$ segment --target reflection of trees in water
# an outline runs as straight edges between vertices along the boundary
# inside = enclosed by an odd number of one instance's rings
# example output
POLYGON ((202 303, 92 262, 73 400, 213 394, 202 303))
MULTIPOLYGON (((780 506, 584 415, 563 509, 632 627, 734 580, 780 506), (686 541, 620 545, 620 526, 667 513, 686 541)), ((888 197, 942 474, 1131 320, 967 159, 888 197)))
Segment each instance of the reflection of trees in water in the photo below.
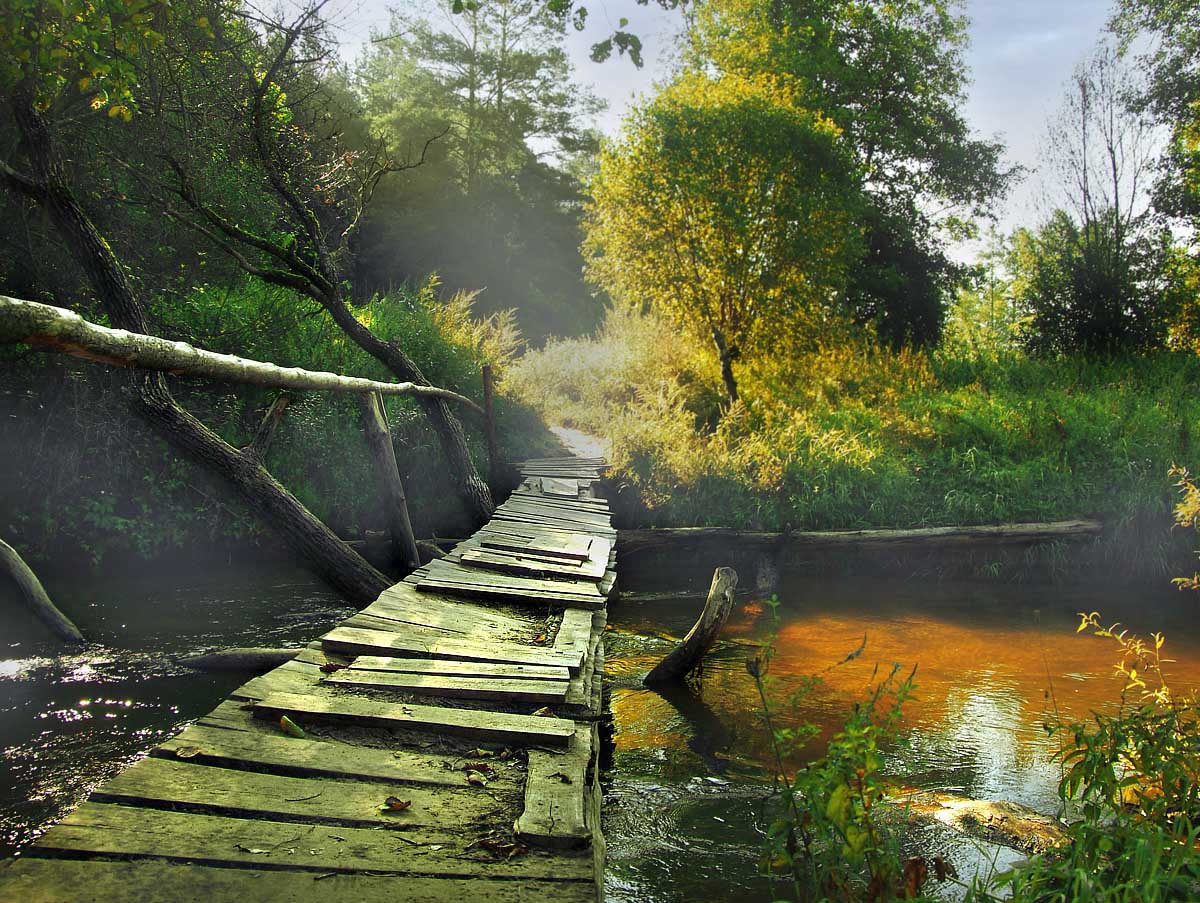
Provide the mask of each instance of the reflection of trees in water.
POLYGON ((892 771, 913 785, 958 791, 975 798, 1020 802, 1043 811, 1054 811, 1059 770, 1051 758, 1057 746, 1042 728, 1049 704, 1043 707, 1029 698, 1015 681, 997 680, 995 675, 986 672, 967 676, 969 683, 947 688, 945 717, 913 729, 908 735, 910 749, 900 752, 892 771))

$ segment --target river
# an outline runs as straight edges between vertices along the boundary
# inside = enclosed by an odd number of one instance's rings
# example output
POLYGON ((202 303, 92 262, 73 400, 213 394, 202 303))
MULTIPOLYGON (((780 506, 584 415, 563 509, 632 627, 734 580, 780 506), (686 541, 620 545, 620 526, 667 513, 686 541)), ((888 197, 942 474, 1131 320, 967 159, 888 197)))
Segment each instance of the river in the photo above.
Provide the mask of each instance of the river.
MULTIPOLYGON (((786 695, 804 676, 825 671, 823 685, 784 717, 815 722, 823 733, 806 753, 815 751, 867 685, 876 666, 917 666, 917 697, 905 707, 904 746, 888 762, 898 783, 980 798, 1010 800, 1053 814, 1058 773, 1043 723, 1055 710, 1070 718, 1110 704, 1119 688, 1112 679, 1113 644, 1076 632, 1076 612, 1096 609, 1140 632, 1165 631, 1175 688, 1200 686, 1200 635, 1193 597, 1168 590, 1152 593, 1062 587, 835 579, 797 579, 780 588, 777 623, 764 598, 739 597, 722 645, 706 664, 696 692, 655 693, 640 688, 640 678, 690 625, 702 601, 695 588, 639 594, 635 585, 612 607, 607 643, 614 736, 604 781, 610 901, 770 900, 768 885, 757 873, 759 835, 771 779, 770 754, 746 660, 773 633, 777 650, 770 669, 777 695, 786 695), (864 642, 854 661, 826 670, 864 642)), ((112 576, 101 582, 48 581, 51 593, 92 642, 65 655, 32 620, 5 602, 0 609, 0 854, 12 854, 126 763, 211 708, 245 676, 197 674, 176 664, 178 656, 225 646, 300 644, 347 616, 352 610, 304 572, 266 563, 253 570, 216 569, 205 575, 112 576)), ((1000 868, 1017 855, 942 832, 920 837, 922 852, 941 852, 967 872, 992 858, 1000 868)))

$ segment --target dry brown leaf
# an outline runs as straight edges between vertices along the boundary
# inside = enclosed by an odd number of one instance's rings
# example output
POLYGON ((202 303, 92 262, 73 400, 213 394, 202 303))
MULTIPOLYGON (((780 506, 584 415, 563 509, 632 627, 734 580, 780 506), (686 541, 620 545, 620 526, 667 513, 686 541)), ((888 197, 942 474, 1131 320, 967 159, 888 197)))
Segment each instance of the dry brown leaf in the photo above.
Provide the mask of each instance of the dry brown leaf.
POLYGON ((380 807, 380 810, 386 812, 395 812, 407 810, 411 805, 411 800, 402 800, 394 796, 389 796, 385 801, 384 805, 380 807))
POLYGON ((349 666, 330 661, 329 661, 320 666, 321 671, 326 674, 331 674, 347 668, 349 666))
POLYGON ((466 779, 469 784, 482 787, 486 787, 488 783, 486 776, 479 772, 475 771, 468 771, 466 775, 466 779))
POLYGON ((532 715, 546 717, 553 717, 556 715, 549 706, 545 706, 533 712, 532 715))

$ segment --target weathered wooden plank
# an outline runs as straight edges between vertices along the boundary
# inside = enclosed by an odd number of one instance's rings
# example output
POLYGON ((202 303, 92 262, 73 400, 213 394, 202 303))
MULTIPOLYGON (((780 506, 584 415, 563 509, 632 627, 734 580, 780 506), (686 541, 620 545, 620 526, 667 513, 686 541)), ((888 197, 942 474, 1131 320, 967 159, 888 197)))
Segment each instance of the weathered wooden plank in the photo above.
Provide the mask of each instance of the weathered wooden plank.
POLYGON ((566 540, 558 540, 548 537, 540 538, 534 535, 524 538, 492 532, 485 527, 479 534, 481 547, 513 552, 530 553, 554 557, 567 560, 586 561, 589 557, 589 547, 594 540, 584 536, 574 536, 566 540))
POLYGON ((554 648, 565 651, 570 651, 582 654, 587 653, 593 628, 594 612, 582 609, 566 609, 563 613, 563 617, 554 641, 554 648))
POLYGON ((451 901, 485 900, 489 903, 589 903, 596 900, 595 887, 586 882, 529 879, 493 880, 480 876, 454 879, 409 875, 319 874, 249 868, 226 868, 150 860, 124 861, 83 861, 29 858, 28 854, 0 868, 0 896, 25 903, 87 903, 122 900, 143 903, 181 903, 186 900, 213 903, 289 903, 311 900, 327 903, 447 903, 451 901))
POLYGON ((515 614, 500 612, 487 606, 474 604, 457 599, 422 592, 405 583, 398 583, 384 591, 373 605, 366 609, 390 616, 411 618, 414 622, 433 627, 456 627, 461 630, 485 629, 497 633, 527 629, 531 619, 515 614))
POLYGON ((555 529, 567 532, 581 533, 615 539, 617 534, 615 529, 608 527, 600 527, 546 516, 530 514, 518 511, 498 511, 488 527, 495 529, 498 523, 508 523, 541 529, 555 529))
POLYGON ((561 667, 575 671, 581 666, 581 660, 577 655, 552 649, 520 646, 513 644, 479 642, 468 640, 447 639, 425 640, 383 631, 339 626, 322 638, 322 645, 333 650, 358 655, 410 656, 418 658, 452 659, 561 667))
POLYGON ((565 745, 572 732, 572 723, 563 719, 421 705, 416 704, 383 702, 356 696, 321 697, 280 693, 271 695, 254 704, 256 713, 273 718, 285 714, 305 719, 349 721, 388 727, 401 727, 424 731, 466 736, 485 741, 526 744, 565 745))
POLYGON ((172 804, 212 814, 230 814, 239 817, 284 817, 325 824, 334 823, 389 827, 468 825, 495 816, 496 799, 479 794, 463 780, 456 789, 382 784, 344 779, 286 776, 242 771, 179 759, 149 758, 139 761, 93 793, 92 801, 139 805, 172 804), (402 811, 381 811, 386 799, 394 794, 411 804, 402 811))
POLYGON ((530 750, 523 812, 516 821, 515 828, 519 837, 528 842, 546 846, 560 847, 582 845, 590 839, 591 832, 585 821, 585 791, 592 750, 592 729, 589 723, 577 727, 566 749, 559 751, 530 750))
POLYGON ((480 850, 477 857, 467 847, 477 839, 477 831, 421 828, 385 831, 358 827, 310 825, 150 809, 86 802, 40 839, 37 848, 129 857, 146 857, 324 873, 369 871, 399 874, 431 874, 448 877, 541 878, 580 879, 591 878, 591 864, 580 858, 546 855, 534 850, 523 856, 500 860, 480 850))
POLYGON ((531 703, 535 702, 550 703, 562 701, 566 695, 568 683, 564 681, 527 680, 509 680, 490 677, 465 677, 456 675, 416 674, 353 669, 346 669, 327 676, 324 682, 330 685, 402 690, 409 693, 456 698, 469 698, 531 703))
POLYGON ((511 494, 510 499, 523 500, 565 510, 574 510, 589 513, 610 515, 610 508, 607 500, 595 498, 589 499, 579 498, 577 494, 569 496, 557 495, 526 488, 519 488, 511 494))
MULTIPOLYGON (((543 666, 481 662, 472 662, 443 659, 416 659, 374 656, 360 656, 355 658, 350 666, 354 670, 383 671, 418 674, 440 674, 473 677, 499 678, 513 680, 529 679, 536 680, 569 680, 570 673, 566 667, 543 666)), ((574 651, 569 647, 563 651, 574 651)))
POLYGON ((590 561, 578 562, 569 562, 533 553, 515 553, 486 549, 469 549, 462 554, 461 560, 464 566, 522 576, 545 577, 564 577, 596 581, 603 577, 607 563, 590 561))
POLYGON ((545 501, 533 496, 514 496, 497 508, 497 512, 518 512, 539 517, 582 524, 596 528, 608 528, 612 520, 607 512, 598 512, 588 511, 576 506, 565 506, 545 501))
POLYGON ((441 559, 428 565, 427 577, 418 584, 418 589, 427 582, 439 580, 465 585, 478 585, 497 589, 506 588, 540 597, 563 596, 582 596, 586 598, 599 598, 599 593, 594 582, 587 580, 576 580, 564 578, 538 578, 492 573, 483 574, 479 570, 441 559))
POLYGON ((319 667, 304 661, 292 660, 250 680, 233 691, 230 696, 237 699, 257 699, 273 692, 284 692, 301 693, 306 692, 318 684, 322 675, 319 667))
POLYGON ((462 595, 473 598, 488 598, 506 601, 519 602, 555 603, 565 606, 574 606, 592 609, 601 607, 604 603, 604 598, 598 592, 594 595, 551 593, 541 590, 532 590, 515 587, 454 581, 438 577, 426 576, 420 579, 418 586, 448 593, 462 595))
MULTIPOLYGON (((302 776, 332 776, 391 783, 439 786, 462 786, 466 783, 464 774, 445 769, 440 760, 408 750, 377 749, 325 740, 291 738, 277 730, 273 733, 259 720, 256 729, 232 729, 228 721, 221 719, 219 727, 202 724, 193 725, 151 752, 152 756, 170 759, 183 755, 186 761, 214 765, 263 769, 279 774, 302 776)), ((242 712, 242 718, 248 721, 254 720, 249 712, 242 712)))

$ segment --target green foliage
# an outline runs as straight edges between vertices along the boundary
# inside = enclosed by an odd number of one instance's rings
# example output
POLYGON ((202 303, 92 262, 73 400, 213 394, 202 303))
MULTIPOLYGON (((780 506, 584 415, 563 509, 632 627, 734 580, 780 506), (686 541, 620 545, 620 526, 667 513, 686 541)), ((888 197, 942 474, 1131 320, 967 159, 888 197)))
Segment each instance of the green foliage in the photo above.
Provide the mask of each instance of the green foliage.
POLYGON ((840 341, 802 358, 773 360, 746 373, 742 402, 717 424, 713 409, 720 396, 720 377, 705 351, 655 318, 614 317, 596 339, 560 343, 527 355, 515 367, 509 383, 517 396, 541 408, 551 421, 567 422, 611 439, 613 468, 624 516, 640 524, 671 526, 713 525, 763 529, 860 529, 1041 521, 1075 517, 1100 517, 1121 536, 1107 564, 1129 561, 1135 547, 1148 571, 1169 566, 1155 546, 1170 549, 1171 462, 1193 461, 1200 402, 1191 388, 1200 374, 1200 361, 1192 354, 1161 353, 1096 361, 1076 356, 1043 361, 1014 356, 974 357, 947 351, 930 356, 879 349, 867 336, 840 341))
MULTIPOLYGON (((81 549, 90 562, 125 555, 148 559, 177 551, 274 544, 220 484, 170 455, 164 444, 126 413, 113 372, 51 356, 5 359, 0 411, 29 429, 2 431, 0 455, 8 467, 0 494, 0 530, 36 557, 58 558, 63 549, 81 549)), ((156 297, 153 315, 173 322, 172 336, 210 349, 302 367, 390 380, 381 365, 356 346, 309 299, 252 281, 225 289, 203 285, 180 300, 156 297)), ((285 413, 265 460, 273 475, 337 533, 351 537, 386 527, 354 399, 330 393, 298 393, 285 413)), ((473 319, 468 296, 441 303, 434 284, 402 289, 355 309, 381 336, 401 342, 433 381, 480 400, 482 363, 490 363, 503 373, 516 339, 510 318, 473 319)), ((469 525, 454 499, 439 442, 413 402, 390 397, 386 404, 417 535, 454 535, 469 525)), ((180 379, 172 388, 191 411, 235 446, 247 445, 273 395, 271 391, 180 379)), ((501 389, 497 404, 499 440, 508 460, 549 453, 553 440, 535 415, 501 389)), ((468 417, 464 425, 477 465, 487 464, 481 425, 468 417)))
POLYGON ((1150 111, 1170 133, 1170 142, 1161 159, 1155 191, 1155 205, 1161 212, 1184 219, 1194 230, 1200 221, 1200 82, 1195 65, 1200 46, 1200 13, 1195 4, 1181 0, 1120 0, 1112 23, 1127 53, 1132 45, 1145 48, 1139 55, 1138 66, 1148 74, 1148 80, 1137 99, 1140 108, 1150 111))
POLYGON ((135 56, 162 43, 161 24, 155 20, 169 11, 169 5, 151 0, 9 0, 0 19, 0 85, 8 92, 17 88, 29 92, 36 107, 44 111, 56 102, 81 105, 129 121, 134 105, 132 88, 136 78, 135 56))
POLYGON ((1064 211, 1057 211, 1037 233, 1020 235, 1013 259, 1014 275, 1021 285, 1013 300, 1026 316, 1020 335, 1023 346, 1040 355, 1072 353, 1101 354, 1152 349, 1163 346, 1173 314, 1172 305, 1175 295, 1165 277, 1170 247, 1169 233, 1146 231, 1131 234, 1120 227, 1113 211, 1109 210, 1081 227, 1064 211))
MULTIPOLYGON (((884 753, 899 741, 902 707, 915 691, 915 669, 903 677, 898 663, 881 679, 876 669, 862 700, 855 702, 841 727, 829 740, 822 754, 798 767, 790 777, 786 766, 820 730, 813 724, 795 719, 794 710, 822 683, 819 674, 807 677, 786 701, 775 699, 770 668, 776 641, 772 635, 759 654, 745 664, 758 689, 764 726, 770 737, 775 759, 775 780, 782 793, 764 837, 762 867, 772 884, 773 897, 779 898, 779 883, 787 884, 794 900, 882 903, 899 899, 929 899, 923 892, 930 875, 925 857, 902 858, 896 820, 887 813, 889 786, 883 775, 884 753)), ((953 875, 953 869, 938 856, 932 861, 939 881, 953 875)), ((866 642, 830 668, 836 668, 862 655, 866 642)), ((770 600, 773 618, 779 601, 770 600)))
POLYGON ((1004 193, 1016 173, 1001 164, 1002 145, 973 135, 961 110, 969 80, 964 55, 967 44, 966 22, 958 4, 944 0, 906 0, 883 4, 858 0, 801 0, 782 4, 771 0, 712 0, 697 6, 689 35, 688 62, 698 71, 789 78, 801 89, 798 104, 834 121, 859 167, 864 201, 859 208, 866 239, 865 252, 848 285, 845 298, 859 321, 875 323, 880 337, 896 346, 906 342, 928 345, 937 341, 950 284, 961 275, 945 253, 946 242, 962 232, 964 218, 985 213, 990 202, 1004 193))
POLYGON ((602 306, 581 281, 580 182, 575 172, 598 146, 589 121, 603 105, 574 79, 564 47, 563 23, 551 10, 533 0, 504 0, 471 6, 455 16, 438 1, 394 16, 387 33, 356 66, 355 85, 372 128, 385 139, 397 158, 422 164, 381 187, 379 198, 365 221, 357 278, 360 292, 382 290, 394 282, 436 271, 453 291, 485 288, 478 302, 484 312, 517 307, 523 331, 534 342, 555 334, 579 334, 597 325, 602 306))
POLYGON ((741 356, 761 356, 786 339, 801 345, 821 332, 848 263, 857 253, 854 221, 855 179, 839 145, 837 131, 829 120, 797 105, 794 87, 783 79, 685 75, 632 115, 622 138, 605 148, 592 189, 593 199, 587 223, 590 274, 612 294, 628 304, 654 309, 701 339, 715 343, 730 400, 737 400, 731 364, 741 356))
POLYGON ((1157 634, 1145 641, 1115 625, 1104 628, 1095 612, 1081 615, 1080 631, 1090 629, 1094 635, 1115 642, 1120 655, 1114 672, 1123 685, 1116 713, 1095 712, 1090 723, 1049 723, 1046 731, 1063 739, 1062 761, 1064 769, 1058 792, 1064 808, 1077 814, 1069 827, 1064 849, 1036 857, 1003 878, 1001 886, 1009 889, 1016 903, 1072 903, 1194 900, 1200 889, 1200 763, 1195 752, 1200 739, 1200 709, 1193 694, 1178 698, 1171 691, 1164 673, 1163 637, 1157 634))

